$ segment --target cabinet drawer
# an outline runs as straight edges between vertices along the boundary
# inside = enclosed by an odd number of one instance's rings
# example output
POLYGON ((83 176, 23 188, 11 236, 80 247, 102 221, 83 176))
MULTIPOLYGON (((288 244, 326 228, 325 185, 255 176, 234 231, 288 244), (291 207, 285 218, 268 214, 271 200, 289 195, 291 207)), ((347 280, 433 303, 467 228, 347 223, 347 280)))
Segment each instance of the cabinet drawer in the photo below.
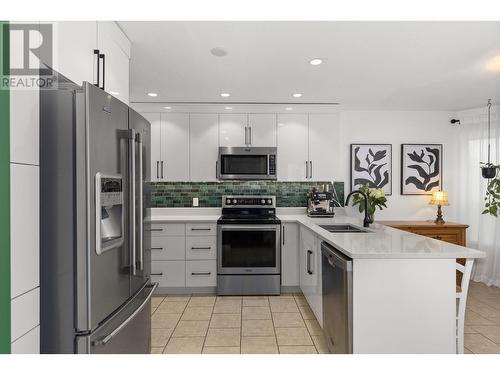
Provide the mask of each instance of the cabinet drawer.
POLYGON ((152 261, 151 266, 151 278, 153 282, 158 282, 160 287, 185 287, 185 261, 152 261))
POLYGON ((151 226, 152 237, 165 236, 185 236, 185 224, 177 223, 152 223, 151 226))
POLYGON ((151 241, 152 245, 151 250, 151 260, 184 260, 186 256, 185 255, 185 236, 159 236, 157 237, 152 237, 151 241))
POLYGON ((195 260, 197 261, 186 261, 186 287, 195 287, 216 286, 216 279, 217 273, 215 260, 201 261, 195 260))
POLYGON ((211 236, 209 235, 215 236, 216 234, 217 223, 203 222, 199 222, 201 223, 187 223, 186 226, 186 235, 189 236, 211 236))
POLYGON ((186 237, 186 259, 191 260, 216 260, 216 250, 217 246, 216 241, 216 236, 199 236, 195 237, 186 237))
POLYGON ((459 244, 460 240, 459 235, 456 231, 442 231, 422 230, 414 230, 413 232, 424 236, 448 242, 450 243, 459 244))

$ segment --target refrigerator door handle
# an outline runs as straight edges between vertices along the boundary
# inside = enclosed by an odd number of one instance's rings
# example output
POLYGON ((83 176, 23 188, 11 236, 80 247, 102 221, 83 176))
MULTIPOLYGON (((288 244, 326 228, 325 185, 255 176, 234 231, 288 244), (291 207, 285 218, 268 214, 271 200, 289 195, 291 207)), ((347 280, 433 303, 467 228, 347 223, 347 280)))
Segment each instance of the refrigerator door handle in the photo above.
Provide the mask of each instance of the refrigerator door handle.
POLYGON ((120 332, 137 316, 150 300, 153 294, 158 286, 158 283, 154 283, 148 295, 138 308, 125 320, 116 328, 108 335, 100 339, 93 342, 92 345, 95 346, 105 345, 111 340, 120 332))
POLYGON ((135 147, 135 139, 136 131, 133 129, 130 130, 129 144, 130 156, 129 160, 130 178, 129 184, 130 188, 130 196, 129 200, 130 210, 130 219, 131 255, 131 265, 132 273, 135 277, 136 273, 136 263, 137 261, 136 256, 137 250, 136 246, 137 242, 136 233, 136 204, 135 200, 136 196, 136 184, 135 147))
POLYGON ((136 136, 139 149, 139 174, 140 178, 139 183, 139 194, 137 198, 139 203, 138 207, 139 213, 139 269, 140 271, 144 270, 144 240, 143 236, 144 228, 143 220, 144 222, 143 203, 143 146, 141 134, 138 132, 136 136))

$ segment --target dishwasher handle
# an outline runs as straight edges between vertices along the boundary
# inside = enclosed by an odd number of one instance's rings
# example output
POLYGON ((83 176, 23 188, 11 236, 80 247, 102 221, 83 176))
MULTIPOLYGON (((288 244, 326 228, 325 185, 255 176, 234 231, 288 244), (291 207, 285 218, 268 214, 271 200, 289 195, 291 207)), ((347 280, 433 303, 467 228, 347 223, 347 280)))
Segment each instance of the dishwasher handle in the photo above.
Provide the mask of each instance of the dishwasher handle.
POLYGON ((332 246, 326 242, 322 242, 321 247, 322 254, 328 259, 329 264, 333 267, 338 267, 348 272, 352 272, 352 259, 348 257, 332 246))

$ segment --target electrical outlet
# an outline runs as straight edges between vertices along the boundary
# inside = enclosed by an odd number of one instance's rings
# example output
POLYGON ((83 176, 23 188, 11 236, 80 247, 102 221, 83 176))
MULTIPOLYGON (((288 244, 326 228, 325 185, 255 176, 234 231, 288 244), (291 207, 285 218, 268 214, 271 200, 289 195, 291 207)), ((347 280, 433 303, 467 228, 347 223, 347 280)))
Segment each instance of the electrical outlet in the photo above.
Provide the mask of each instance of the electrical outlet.
POLYGON ((192 202, 192 206, 194 207, 198 207, 199 205, 199 198, 195 197, 194 197, 192 202))

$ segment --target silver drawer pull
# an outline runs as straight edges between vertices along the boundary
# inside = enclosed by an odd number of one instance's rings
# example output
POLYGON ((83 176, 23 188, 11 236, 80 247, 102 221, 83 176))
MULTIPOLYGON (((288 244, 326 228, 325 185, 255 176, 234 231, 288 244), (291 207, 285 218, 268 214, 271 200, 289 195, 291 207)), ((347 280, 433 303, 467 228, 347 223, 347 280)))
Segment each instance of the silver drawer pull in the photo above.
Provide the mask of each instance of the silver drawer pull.
POLYGON ((211 275, 211 272, 192 272, 191 275, 194 276, 207 276, 211 275))
POLYGON ((152 273, 149 275, 154 276, 163 276, 163 272, 159 272, 161 273, 152 273))
POLYGON ((212 247, 191 247, 192 250, 211 250, 212 247))
POLYGON ((164 228, 150 228, 152 229, 148 229, 147 231, 152 232, 160 232, 164 230, 164 228))
POLYGON ((209 231, 212 229, 210 228, 191 228, 192 231, 209 231))

